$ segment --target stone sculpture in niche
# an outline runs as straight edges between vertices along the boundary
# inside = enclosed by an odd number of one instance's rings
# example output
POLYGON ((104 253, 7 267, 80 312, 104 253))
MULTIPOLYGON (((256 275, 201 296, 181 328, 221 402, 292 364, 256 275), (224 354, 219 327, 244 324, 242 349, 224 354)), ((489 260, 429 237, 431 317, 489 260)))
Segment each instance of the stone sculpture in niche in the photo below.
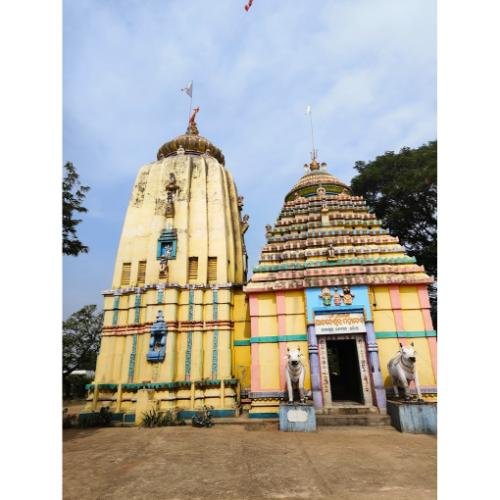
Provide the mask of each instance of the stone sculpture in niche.
POLYGON ((165 360, 167 330, 162 311, 158 311, 155 323, 151 327, 151 335, 149 343, 149 349, 147 355, 147 360, 151 362, 159 362, 165 360))

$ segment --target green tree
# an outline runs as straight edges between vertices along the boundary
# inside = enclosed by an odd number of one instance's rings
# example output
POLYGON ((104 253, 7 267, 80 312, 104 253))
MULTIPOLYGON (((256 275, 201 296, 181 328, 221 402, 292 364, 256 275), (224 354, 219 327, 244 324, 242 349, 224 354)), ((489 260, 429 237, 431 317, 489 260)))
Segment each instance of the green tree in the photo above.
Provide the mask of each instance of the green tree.
POLYGON ((70 376, 72 372, 78 369, 91 370, 95 370, 97 355, 99 349, 103 319, 103 312, 96 312, 97 305, 87 305, 82 308, 70 316, 67 320, 63 322, 63 383, 70 376))
POLYGON ((82 244, 77 237, 76 227, 82 220, 74 218, 75 212, 84 213, 88 211, 82 204, 85 199, 86 194, 90 189, 90 187, 81 185, 78 174, 74 166, 71 162, 67 162, 64 166, 64 175, 62 187, 63 193, 63 254, 75 256, 88 252, 88 247, 82 244))
MULTIPOLYGON (((397 153, 390 151, 367 163, 362 161, 356 162, 355 167, 358 173, 351 181, 351 187, 354 194, 363 196, 376 215, 390 231, 393 235, 397 236, 409 255, 414 256, 418 264, 423 265, 428 273, 437 279, 437 141, 432 141, 415 149, 404 147, 397 153)), ((429 290, 434 323, 436 326, 437 312, 437 290, 434 284, 429 290)))

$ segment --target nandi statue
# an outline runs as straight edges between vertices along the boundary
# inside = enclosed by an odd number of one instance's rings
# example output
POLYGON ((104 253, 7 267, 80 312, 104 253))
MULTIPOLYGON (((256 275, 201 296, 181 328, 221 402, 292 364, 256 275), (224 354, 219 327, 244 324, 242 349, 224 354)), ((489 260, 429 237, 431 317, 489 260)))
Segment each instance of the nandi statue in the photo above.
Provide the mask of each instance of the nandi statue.
POLYGON ((410 400, 409 385, 412 380, 414 381, 419 400, 422 400, 422 397, 418 380, 418 377, 415 365, 416 361, 416 352, 412 341, 411 346, 403 346, 400 342, 400 350, 388 363, 387 367, 392 379, 395 395, 397 397, 399 396, 398 387, 404 387, 405 399, 410 400))
POLYGON ((293 402, 293 390, 294 386, 298 388, 300 395, 300 400, 303 404, 305 401, 304 385, 305 369, 301 359, 303 356, 299 348, 290 350, 290 348, 287 348, 287 356, 284 358, 287 359, 287 364, 285 369, 285 373, 287 386, 289 403, 293 402))

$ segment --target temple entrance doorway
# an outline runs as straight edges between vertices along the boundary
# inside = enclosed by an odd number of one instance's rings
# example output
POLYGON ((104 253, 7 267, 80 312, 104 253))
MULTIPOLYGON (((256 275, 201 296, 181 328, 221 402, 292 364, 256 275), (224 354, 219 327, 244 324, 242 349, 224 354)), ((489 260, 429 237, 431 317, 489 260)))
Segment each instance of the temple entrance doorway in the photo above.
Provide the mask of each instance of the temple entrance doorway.
POLYGON ((352 339, 344 339, 342 340, 329 340, 326 342, 328 363, 332 402, 346 401, 353 402, 364 403, 363 392, 356 340, 352 339))

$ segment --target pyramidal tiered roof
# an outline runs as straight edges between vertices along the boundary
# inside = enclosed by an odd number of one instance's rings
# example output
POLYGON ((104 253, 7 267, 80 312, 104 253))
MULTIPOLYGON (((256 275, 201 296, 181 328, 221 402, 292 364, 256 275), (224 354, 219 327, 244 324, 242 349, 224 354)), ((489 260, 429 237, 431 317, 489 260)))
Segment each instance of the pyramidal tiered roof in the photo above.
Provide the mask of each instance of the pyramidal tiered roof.
POLYGON ((274 226, 266 226, 267 243, 263 247, 259 263, 254 269, 254 274, 244 290, 249 292, 314 287, 352 285, 409 284, 428 284, 432 282, 422 266, 417 265, 414 257, 407 256, 397 237, 391 235, 370 211, 362 197, 352 195, 348 186, 327 172, 325 163, 319 164, 313 155, 313 160, 306 168, 306 173, 287 194, 283 207, 274 226))

